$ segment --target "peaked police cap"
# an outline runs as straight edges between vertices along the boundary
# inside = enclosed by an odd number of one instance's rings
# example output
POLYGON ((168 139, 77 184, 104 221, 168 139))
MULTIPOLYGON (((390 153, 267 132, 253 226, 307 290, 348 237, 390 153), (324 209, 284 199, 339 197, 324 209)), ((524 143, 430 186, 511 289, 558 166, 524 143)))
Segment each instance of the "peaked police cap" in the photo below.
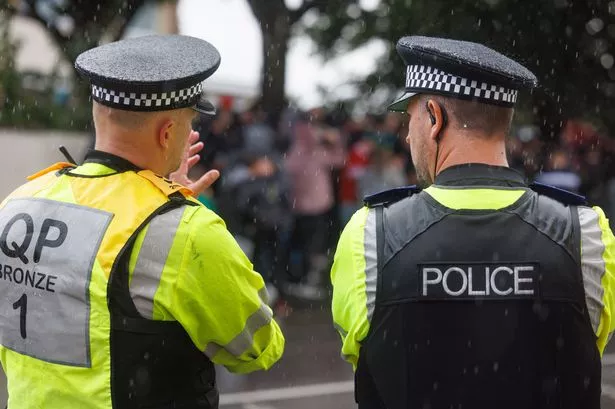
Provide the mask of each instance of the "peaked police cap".
POLYGON ((79 55, 75 63, 76 71, 91 82, 92 98, 99 103, 113 108, 132 111, 160 111, 190 107, 202 113, 211 114, 215 113, 215 107, 203 96, 203 81, 212 75, 219 67, 221 59, 218 50, 211 44, 203 40, 183 35, 152 35, 117 41, 91 49, 79 55))
POLYGON ((513 107, 517 100, 519 90, 534 88, 537 84, 536 76, 524 66, 496 51, 481 44, 442 38, 418 36, 408 36, 400 39, 397 44, 397 50, 406 65, 406 81, 404 94, 389 106, 389 110, 405 112, 410 98, 420 93, 435 94, 462 99, 478 101, 483 103, 508 107, 513 107))

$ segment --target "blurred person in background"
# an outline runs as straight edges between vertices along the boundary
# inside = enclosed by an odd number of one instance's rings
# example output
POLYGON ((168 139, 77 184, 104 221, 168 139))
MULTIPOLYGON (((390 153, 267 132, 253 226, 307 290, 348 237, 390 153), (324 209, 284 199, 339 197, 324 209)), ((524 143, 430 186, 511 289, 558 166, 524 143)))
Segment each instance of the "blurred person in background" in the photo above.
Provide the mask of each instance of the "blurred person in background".
POLYGON ((407 184, 407 178, 404 172, 404 158, 395 152, 398 139, 398 134, 400 127, 400 115, 397 113, 389 113, 378 121, 376 130, 367 134, 367 138, 372 141, 374 147, 369 158, 369 165, 359 179, 358 189, 359 197, 362 199, 367 196, 378 192, 407 184))
POLYGON ((253 104, 251 108, 240 114, 240 119, 242 126, 242 151, 258 151, 273 155, 276 151, 275 143, 276 141, 276 134, 273 128, 267 122, 267 115, 263 110, 259 101, 253 104))
POLYGON ((342 227, 350 220, 352 214, 361 207, 361 201, 362 197, 359 188, 359 182, 367 170, 375 147, 375 142, 368 138, 363 137, 350 145, 345 163, 340 175, 339 187, 338 196, 339 194, 340 209, 339 216, 342 227))
POLYGON ((331 225, 330 214, 335 202, 335 192, 333 191, 332 170, 343 166, 345 157, 345 148, 339 131, 324 124, 324 109, 315 109, 311 112, 310 119, 298 122, 295 126, 293 140, 285 161, 285 166, 288 173, 292 191, 292 208, 295 221, 292 240, 294 250, 300 251, 302 256, 298 283, 288 283, 285 287, 285 291, 292 295, 308 299, 322 299, 325 295, 323 287, 323 276, 329 264, 328 251, 329 230, 331 225))
POLYGON ((242 147, 242 139, 241 130, 237 123, 236 115, 229 109, 220 109, 213 118, 201 114, 194 125, 195 131, 199 132, 201 142, 207 147, 205 152, 201 157, 199 163, 206 168, 224 170, 232 159, 234 154, 242 147))
POLYGON ((293 220, 291 211, 290 192, 287 180, 282 170, 265 154, 246 154, 243 159, 248 171, 247 177, 235 185, 233 197, 236 203, 238 216, 242 223, 243 234, 254 243, 252 258, 255 270, 262 275, 269 293, 269 306, 274 305, 278 297, 278 286, 285 282, 285 267, 287 259, 288 246, 293 220))
POLYGON ((537 176, 535 180, 536 182, 546 184, 573 192, 578 193, 582 182, 581 178, 577 172, 573 170, 573 166, 570 153, 560 148, 549 155, 544 171, 537 176))
POLYGON ((378 142, 370 157, 369 164, 366 170, 358 179, 358 187, 359 197, 363 198, 378 192, 389 189, 406 185, 408 180, 404 172, 404 162, 399 156, 394 153, 393 149, 395 140, 390 141, 384 141, 378 142))

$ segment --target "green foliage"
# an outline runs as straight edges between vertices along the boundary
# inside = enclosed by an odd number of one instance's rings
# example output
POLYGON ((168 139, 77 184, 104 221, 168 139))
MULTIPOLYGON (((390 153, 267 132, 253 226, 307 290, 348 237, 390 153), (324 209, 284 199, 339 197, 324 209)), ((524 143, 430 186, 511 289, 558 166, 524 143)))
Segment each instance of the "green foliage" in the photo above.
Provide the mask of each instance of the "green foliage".
POLYGON ((15 69, 14 64, 16 49, 16 45, 10 41, 8 27, 9 15, 5 12, 0 12, 0 118, 4 119, 7 115, 7 111, 10 111, 18 99, 19 77, 15 69))
POLYGON ((82 130, 89 127, 90 111, 83 103, 83 98, 73 98, 65 104, 59 104, 54 101, 53 85, 55 81, 55 77, 45 78, 37 78, 49 84, 42 91, 34 91, 26 89, 22 86, 25 78, 24 73, 19 73, 15 68, 15 57, 19 44, 14 43, 9 37, 8 26, 10 15, 4 12, 0 14, 0 126, 7 126, 23 128, 76 129, 82 130))
POLYGON ((358 1, 329 1, 328 11, 303 29, 316 43, 320 52, 327 56, 356 48, 373 39, 384 40, 389 46, 388 52, 379 60, 377 71, 362 80, 362 91, 369 93, 383 89, 393 94, 403 86, 404 66, 393 45, 404 35, 432 35, 481 42, 521 62, 537 74, 541 85, 533 94, 526 108, 536 113, 543 131, 555 133, 560 121, 568 117, 582 116, 596 118, 613 128, 615 124, 615 113, 611 107, 615 96, 615 70, 611 61, 614 54, 615 24, 613 3, 600 0, 458 0, 454 2, 443 0, 382 0, 374 11, 361 9, 358 1))
POLYGON ((64 60, 72 63, 80 53, 99 44, 102 40, 111 41, 121 37, 126 27, 136 12, 147 0, 111 0, 104 3, 87 0, 72 0, 47 4, 54 10, 45 14, 38 14, 41 9, 34 7, 35 0, 15 0, 10 3, 15 9, 3 7, 0 16, 0 126, 8 126, 22 128, 32 128, 86 130, 91 129, 91 105, 89 101, 89 89, 86 82, 76 81, 73 85, 72 94, 63 99, 60 86, 64 80, 54 73, 45 78, 33 73, 20 73, 15 70, 14 63, 15 55, 19 45, 11 42, 8 33, 8 25, 11 14, 20 10, 23 14, 40 22, 47 30, 52 39, 63 54, 64 60), (61 30, 58 21, 68 19, 73 22, 72 31, 61 30), (26 79, 32 79, 43 86, 35 90, 23 86, 26 79))

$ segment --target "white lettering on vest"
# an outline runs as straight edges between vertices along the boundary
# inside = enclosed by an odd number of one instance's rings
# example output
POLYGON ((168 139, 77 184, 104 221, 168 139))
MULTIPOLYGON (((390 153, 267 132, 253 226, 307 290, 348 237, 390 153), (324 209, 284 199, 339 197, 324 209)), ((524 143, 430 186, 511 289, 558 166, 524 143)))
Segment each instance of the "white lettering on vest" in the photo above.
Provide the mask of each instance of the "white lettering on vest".
POLYGON ((534 266, 519 266, 514 268, 514 286, 515 294, 526 295, 534 295, 534 288, 523 290, 518 287, 522 283, 533 284, 533 278, 531 277, 522 278, 520 273, 525 272, 534 272, 534 266))
POLYGON ((442 279, 442 272, 437 268, 424 268, 423 271, 423 295, 426 296, 427 294, 427 286, 441 283, 442 279), (429 279, 428 276, 429 273, 436 273, 436 278, 434 279, 429 279))
POLYGON ((468 267, 468 281, 469 285, 468 294, 473 296, 480 295, 487 295, 489 294, 489 290, 488 279, 489 279, 488 272, 488 267, 486 268, 485 275, 485 290, 481 291, 473 289, 473 272, 472 267, 468 267))
POLYGON ((443 287, 445 292, 449 295, 454 296, 458 296, 462 294, 467 290, 468 286, 468 278, 464 270, 460 268, 456 267, 452 267, 447 269, 443 277, 443 287), (452 272, 458 272, 462 280, 461 288, 457 291, 452 291, 448 284, 448 279, 452 272))
POLYGON ((503 271, 506 272, 510 275, 514 274, 513 270, 507 267, 498 267, 492 273, 490 282, 495 294, 502 296, 508 295, 513 292, 513 291, 512 287, 507 289, 503 291, 496 285, 498 272, 499 273, 503 271))
POLYGON ((518 296, 531 296, 535 294, 535 287, 536 265, 497 265, 487 266, 483 264, 479 266, 460 265, 423 266, 421 267, 422 289, 421 295, 425 297, 436 296, 464 297, 489 296, 493 297, 518 296))

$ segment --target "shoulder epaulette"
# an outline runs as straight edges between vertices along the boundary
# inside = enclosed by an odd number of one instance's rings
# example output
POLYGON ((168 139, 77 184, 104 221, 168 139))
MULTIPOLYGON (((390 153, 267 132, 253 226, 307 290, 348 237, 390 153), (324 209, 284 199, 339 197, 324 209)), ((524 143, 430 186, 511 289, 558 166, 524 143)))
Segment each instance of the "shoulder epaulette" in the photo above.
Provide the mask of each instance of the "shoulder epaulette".
POLYGON ((370 195, 366 196, 363 201, 365 206, 370 207, 374 207, 380 205, 384 205, 396 202, 412 195, 421 191, 421 189, 415 185, 407 186, 395 188, 387 190, 370 195))
POLYGON ((566 205, 580 206, 581 205, 587 205, 587 201, 585 197, 581 195, 559 188, 554 186, 538 183, 534 183, 530 184, 530 188, 537 193, 546 196, 559 202, 566 205))

